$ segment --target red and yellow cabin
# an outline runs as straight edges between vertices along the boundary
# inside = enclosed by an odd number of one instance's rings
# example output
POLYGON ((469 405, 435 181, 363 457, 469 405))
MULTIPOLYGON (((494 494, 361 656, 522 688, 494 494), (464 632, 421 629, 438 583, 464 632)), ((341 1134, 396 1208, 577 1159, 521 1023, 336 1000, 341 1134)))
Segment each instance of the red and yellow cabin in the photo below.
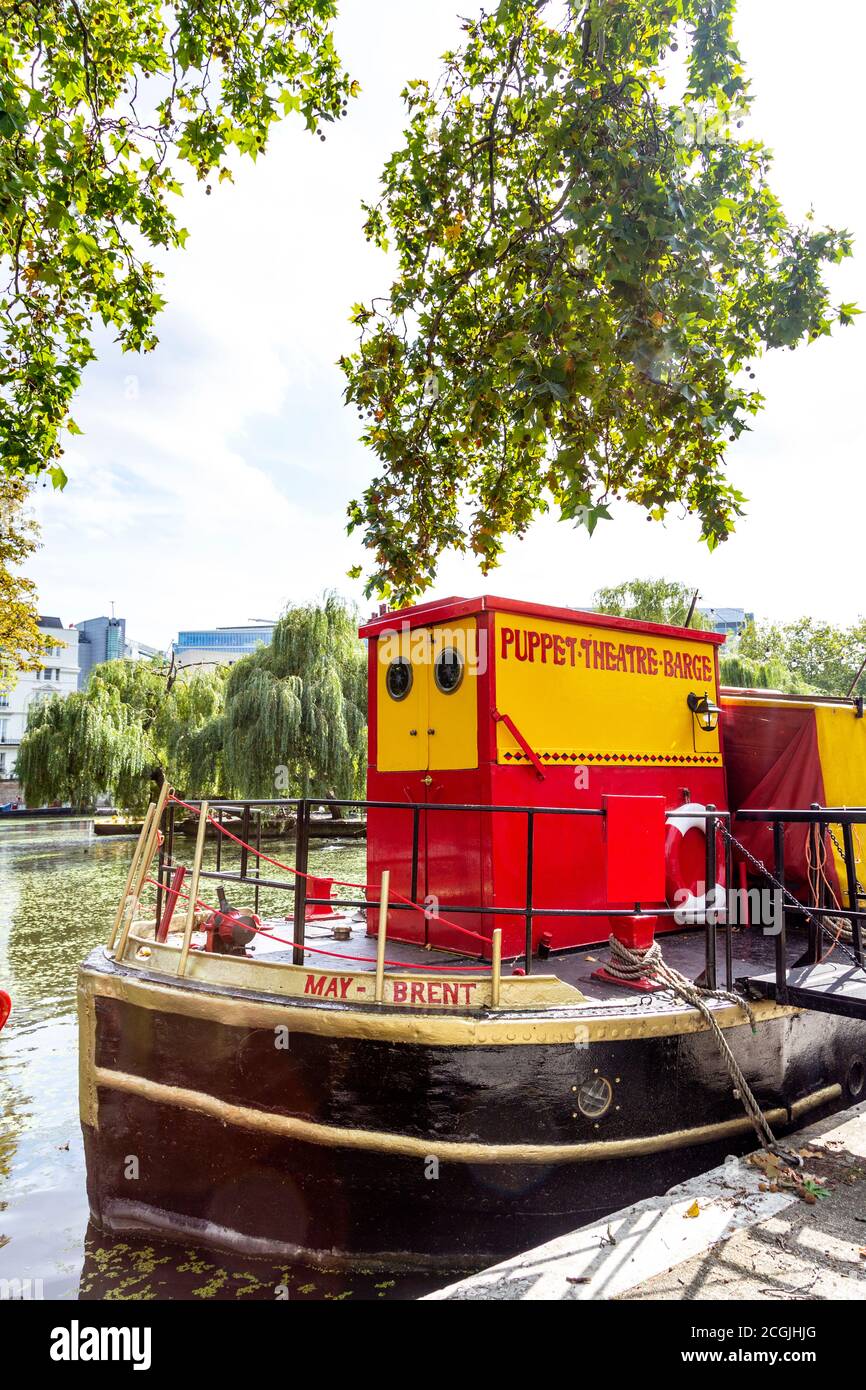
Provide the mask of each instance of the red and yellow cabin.
MULTIPOLYGON (((861 701, 827 696, 795 695, 756 690, 726 689, 721 695, 729 805, 732 811, 778 808, 807 808, 813 805, 850 808, 866 806, 866 722, 861 701)), ((791 823, 784 828, 784 858, 788 885, 798 893, 807 890, 812 859, 808 827, 791 823)), ((837 826, 835 836, 827 835, 824 866, 837 902, 848 907, 845 864, 841 848, 841 830, 837 826)), ((772 826, 768 824, 744 821, 736 823, 736 836, 753 855, 769 865, 773 860, 772 826)), ((854 860, 860 882, 866 877, 866 854, 858 828, 853 831, 854 860)))
MULTIPOLYGON (((526 899, 527 816, 470 809, 486 805, 601 808, 605 796, 660 796, 669 810, 690 802, 727 807, 720 730, 708 730, 688 700, 717 704, 720 635, 487 596, 471 599, 453 598, 377 617, 360 630, 369 643, 369 799, 447 805, 419 815, 418 883, 412 884, 413 815, 408 808, 369 811, 368 866, 371 884, 388 867, 393 891, 447 914, 449 906, 522 907, 526 899)), ((531 899, 535 908, 632 907, 634 902, 611 903, 606 891, 603 819, 536 815, 531 899)), ((389 936, 475 954, 478 947, 428 913, 394 910, 389 917, 389 936)), ((605 919, 564 916, 534 919, 534 948, 543 940, 555 951, 607 936, 605 919)), ((503 928, 503 954, 513 957, 524 950, 525 917, 516 915, 460 915, 460 923, 489 937, 495 925, 503 928)))

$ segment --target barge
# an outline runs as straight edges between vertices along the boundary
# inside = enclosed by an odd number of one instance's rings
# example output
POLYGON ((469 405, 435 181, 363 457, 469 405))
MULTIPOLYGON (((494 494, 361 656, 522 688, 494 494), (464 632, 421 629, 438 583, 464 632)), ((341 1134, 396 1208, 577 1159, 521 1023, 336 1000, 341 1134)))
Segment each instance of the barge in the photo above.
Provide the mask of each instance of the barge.
POLYGON ((166 787, 149 811, 107 945, 92 952, 79 971, 80 1093, 92 1219, 104 1230, 139 1230, 274 1259, 389 1269, 471 1270, 533 1245, 685 1177, 698 1160, 755 1140, 776 1145, 791 1128, 866 1094, 866 977, 862 972, 860 826, 866 812, 841 809, 864 784, 862 706, 836 701, 822 745, 818 703, 719 691, 717 635, 487 597, 420 606, 368 623, 370 699, 368 800, 341 804, 367 815, 367 870, 363 883, 339 883, 309 874, 308 851, 315 802, 297 799, 293 856, 262 852, 253 828, 275 803, 182 802, 166 787), (183 864, 173 832, 175 815, 199 821, 192 865, 183 864), (793 707, 805 732, 797 758, 773 721, 793 707), (258 914, 262 886, 290 895, 287 915, 258 914), (793 795, 796 771, 798 801, 755 802, 777 773, 778 794, 793 795))

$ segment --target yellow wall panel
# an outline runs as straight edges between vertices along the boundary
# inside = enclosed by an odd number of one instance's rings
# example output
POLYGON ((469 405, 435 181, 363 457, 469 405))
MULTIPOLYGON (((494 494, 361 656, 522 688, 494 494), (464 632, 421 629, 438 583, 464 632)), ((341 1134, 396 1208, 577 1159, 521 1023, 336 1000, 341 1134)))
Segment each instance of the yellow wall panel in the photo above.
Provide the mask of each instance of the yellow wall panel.
MULTIPOLYGON (((666 765, 687 762, 720 765, 719 732, 703 733, 686 703, 690 691, 717 701, 714 648, 709 642, 499 613, 495 626, 496 702, 499 713, 510 717, 536 753, 542 758, 666 765)), ((505 724, 497 724, 498 762, 511 762, 520 749, 505 724)))
MULTIPOLYGON (((859 718, 850 706, 815 706, 815 713, 826 806, 866 807, 866 720, 859 718)), ((864 859, 864 827, 854 826, 854 843, 858 877, 862 882, 866 874, 864 859)), ((846 883, 844 858, 834 846, 833 851, 840 883, 844 887, 846 883)), ((842 845, 841 827, 833 827, 836 838, 842 845)))

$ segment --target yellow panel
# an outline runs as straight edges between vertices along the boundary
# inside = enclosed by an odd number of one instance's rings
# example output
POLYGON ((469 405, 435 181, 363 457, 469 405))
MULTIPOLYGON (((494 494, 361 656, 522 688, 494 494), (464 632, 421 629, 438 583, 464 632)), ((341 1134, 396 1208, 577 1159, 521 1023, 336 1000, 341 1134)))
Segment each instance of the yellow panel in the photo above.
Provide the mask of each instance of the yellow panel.
POLYGON ((430 629, 431 649, 428 684, 429 767, 434 770, 455 769, 475 769, 478 765, 477 696, 477 680, 479 668, 477 649, 477 625, 475 619, 464 619, 430 629), (437 687, 434 676, 436 658, 449 646, 457 650, 463 662, 463 676, 457 688, 451 693, 445 693, 437 687))
MULTIPOLYGON (((496 663, 496 702, 499 712, 510 717, 541 760, 644 765, 721 765, 718 729, 710 734, 700 731, 686 701, 690 691, 717 701, 713 645, 703 641, 497 613, 495 637, 496 663)), ((508 763, 524 760, 516 742, 502 721, 497 724, 497 761, 508 763)))
MULTIPOLYGON (((829 806, 866 807, 866 720, 859 718, 850 706, 828 706, 816 705, 815 710, 819 752, 824 786, 825 804, 829 806)), ((866 827, 853 826, 858 879, 863 882, 866 869, 863 855, 866 827)), ((833 851, 840 883, 844 889, 846 882, 844 858, 834 847, 833 851)), ((833 827, 835 836, 842 845, 841 827, 833 827)), ((844 899, 847 906, 847 894, 844 899)))
POLYGON ((424 628, 391 633, 377 640, 377 768, 381 771, 406 771, 427 769, 429 638, 424 628), (389 665, 398 656, 410 661, 413 676, 412 685, 405 699, 397 701, 388 694, 386 678, 389 665))

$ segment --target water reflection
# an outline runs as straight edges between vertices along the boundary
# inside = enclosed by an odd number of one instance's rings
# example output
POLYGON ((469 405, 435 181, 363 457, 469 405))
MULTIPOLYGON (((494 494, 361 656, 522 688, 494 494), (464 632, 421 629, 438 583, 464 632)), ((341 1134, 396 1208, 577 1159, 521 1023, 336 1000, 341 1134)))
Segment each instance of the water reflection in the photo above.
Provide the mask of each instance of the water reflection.
MULTIPOLYGON (((0 983, 13 997, 13 1012, 0 1037, 0 1278, 41 1279, 45 1298, 315 1299, 413 1297, 433 1284, 357 1270, 350 1274, 274 1266, 137 1237, 107 1238, 88 1225, 83 1152, 77 1105, 76 969, 80 960, 108 934, 135 841, 93 837, 89 824, 35 821, 0 827, 0 983)), ((324 841, 310 846, 310 871, 363 882, 366 855, 363 841, 324 841)), ((291 913, 291 896, 262 888, 259 909, 262 915, 291 913)), ((271 856, 292 863, 294 842, 281 840, 265 846, 271 856)), ((239 849, 223 848, 221 868, 230 872, 238 866, 239 849)), ((235 906, 253 906, 249 889, 228 891, 235 906)), ((203 886, 202 896, 215 902, 212 882, 203 886)), ((206 865, 214 868, 215 847, 209 845, 206 865)), ((264 873, 273 878, 279 873, 267 865, 264 873)))

